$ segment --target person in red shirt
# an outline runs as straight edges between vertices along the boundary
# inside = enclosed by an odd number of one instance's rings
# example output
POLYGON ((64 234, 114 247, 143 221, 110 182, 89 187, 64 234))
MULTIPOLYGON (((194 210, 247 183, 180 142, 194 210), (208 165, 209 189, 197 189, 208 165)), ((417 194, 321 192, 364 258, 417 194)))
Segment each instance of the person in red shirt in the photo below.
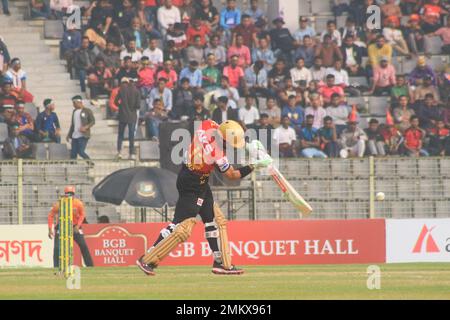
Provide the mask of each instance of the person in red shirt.
MULTIPOLYGON (((85 209, 82 201, 78 198, 74 198, 75 194, 75 186, 67 186, 64 190, 65 196, 69 197, 73 197, 73 239, 79 246, 84 262, 87 267, 94 267, 93 262, 86 242, 82 230, 82 225, 85 219, 85 209)), ((54 227, 54 221, 59 221, 59 201, 53 205, 48 216, 48 235, 50 239, 54 239, 54 245, 53 260, 55 269, 59 267, 59 226, 57 223, 54 227)))
POLYGON ((425 134, 423 130, 419 128, 419 118, 416 116, 412 116, 410 119, 411 126, 405 131, 404 135, 405 139, 404 146, 406 155, 411 157, 430 156, 427 150, 423 149, 423 141, 425 134))
POLYGON ((243 87, 244 81, 244 73, 243 69, 239 66, 238 65, 239 61, 239 57, 235 55, 231 57, 230 61, 230 65, 226 66, 223 71, 223 75, 229 79, 229 85, 237 89, 243 87))
POLYGON ((192 20, 191 24, 188 28, 186 32, 188 45, 194 45, 194 39, 196 36, 200 36, 201 41, 200 41, 202 46, 206 46, 207 42, 207 37, 210 33, 211 31, 208 25, 204 24, 199 18, 195 17, 192 20))
POLYGON ((344 91, 342 87, 337 85, 335 85, 335 76, 332 74, 328 74, 326 77, 326 84, 322 86, 319 88, 319 92, 322 97, 325 104, 327 104, 331 102, 331 98, 333 94, 337 94, 341 97, 344 97, 344 91))
POLYGON ((193 140, 186 153, 185 162, 178 176, 177 187, 179 194, 179 199, 176 206, 173 222, 166 228, 162 230, 155 244, 137 262, 138 267, 147 275, 155 275, 154 270, 167 255, 181 243, 189 238, 196 223, 196 215, 200 215, 205 225, 205 234, 214 258, 212 273, 216 274, 231 275, 243 274, 243 270, 237 268, 231 264, 231 258, 228 248, 228 239, 225 218, 219 207, 215 204, 211 190, 208 183, 210 174, 216 169, 230 180, 240 180, 251 174, 255 168, 268 167, 273 161, 272 159, 264 159, 238 169, 233 168, 225 154, 229 151, 234 153, 234 149, 242 149, 246 146, 243 129, 239 123, 229 120, 220 125, 210 119, 202 122, 194 134, 193 140))
POLYGON ((173 68, 173 61, 169 59, 168 59, 164 61, 163 68, 162 70, 158 72, 157 76, 157 80, 163 78, 167 79, 166 88, 173 90, 175 86, 178 81, 178 77, 177 73, 173 68))
POLYGON ((228 50, 228 54, 227 55, 229 60, 234 56, 238 56, 238 66, 243 68, 244 69, 251 65, 251 55, 249 47, 245 46, 244 43, 244 39, 242 35, 237 35, 234 41, 234 45, 230 46, 228 50))
POLYGON ((141 66, 139 70, 138 71, 138 82, 137 86, 140 90, 143 97, 147 97, 150 92, 152 89, 155 83, 155 70, 150 66, 150 62, 148 57, 145 56, 141 58, 141 66))
POLYGON ((243 45, 251 49, 255 46, 256 46, 258 42, 258 38, 257 36, 258 30, 252 22, 252 20, 250 16, 246 14, 243 14, 241 20, 241 24, 234 28, 232 32, 233 32, 233 42, 236 41, 236 36, 240 34, 243 38, 243 45))

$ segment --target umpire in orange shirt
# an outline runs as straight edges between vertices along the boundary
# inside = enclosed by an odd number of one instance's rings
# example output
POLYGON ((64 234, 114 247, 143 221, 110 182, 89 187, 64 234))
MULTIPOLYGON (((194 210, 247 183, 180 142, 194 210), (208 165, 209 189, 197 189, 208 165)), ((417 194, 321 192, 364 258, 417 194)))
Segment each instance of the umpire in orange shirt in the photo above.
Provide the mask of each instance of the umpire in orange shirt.
MULTIPOLYGON (((93 267, 93 262, 86 242, 82 230, 82 224, 85 219, 85 211, 83 203, 79 198, 73 198, 73 235, 74 241, 78 244, 86 266, 89 267, 93 267)), ((58 217, 59 207, 59 202, 56 202, 53 206, 48 216, 49 238, 52 239, 54 238, 54 251, 53 255, 54 267, 57 268, 59 267, 59 227, 58 223, 55 227, 56 236, 54 236, 53 225, 53 220, 59 221, 58 217)), ((75 186, 67 186, 64 190, 65 195, 74 197, 75 193, 75 186)))

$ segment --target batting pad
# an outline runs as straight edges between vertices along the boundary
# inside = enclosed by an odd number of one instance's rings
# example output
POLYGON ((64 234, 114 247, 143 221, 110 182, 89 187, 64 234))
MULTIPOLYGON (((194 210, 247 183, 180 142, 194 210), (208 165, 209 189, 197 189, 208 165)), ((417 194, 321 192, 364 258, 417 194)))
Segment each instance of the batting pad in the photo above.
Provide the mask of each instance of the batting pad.
POLYGON ((155 247, 148 253, 143 257, 143 261, 145 264, 149 264, 155 267, 179 244, 184 242, 189 238, 196 223, 196 218, 191 218, 185 220, 176 226, 176 227, 172 233, 164 239, 155 247))
POLYGON ((220 250, 222 257, 222 261, 224 268, 229 269, 232 267, 231 261, 231 257, 228 240, 227 225, 227 220, 224 215, 219 206, 214 202, 214 210, 215 220, 217 224, 219 231, 220 250))

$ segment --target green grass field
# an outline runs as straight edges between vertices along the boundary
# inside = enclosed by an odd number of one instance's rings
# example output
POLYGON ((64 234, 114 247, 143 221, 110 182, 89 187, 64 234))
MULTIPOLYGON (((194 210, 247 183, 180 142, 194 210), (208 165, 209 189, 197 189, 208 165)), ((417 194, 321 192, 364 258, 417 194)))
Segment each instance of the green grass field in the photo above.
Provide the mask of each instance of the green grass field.
POLYGON ((450 299, 450 264, 439 264, 402 264, 381 266, 381 290, 368 290, 366 285, 367 277, 366 273, 367 265, 258 267, 247 267, 245 275, 228 277, 212 275, 208 267, 160 267, 157 277, 146 277, 136 268, 104 268, 82 269, 81 290, 68 290, 65 286, 65 280, 53 274, 53 269, 0 269, 0 299, 173 299, 177 300, 190 299, 332 299, 450 299))

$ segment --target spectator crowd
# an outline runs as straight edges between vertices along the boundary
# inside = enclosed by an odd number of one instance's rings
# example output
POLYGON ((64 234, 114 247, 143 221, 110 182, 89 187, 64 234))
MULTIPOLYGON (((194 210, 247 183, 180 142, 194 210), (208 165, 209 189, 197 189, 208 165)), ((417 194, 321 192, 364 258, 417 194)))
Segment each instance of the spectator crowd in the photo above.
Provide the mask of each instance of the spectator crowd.
MULTIPOLYGON (((119 120, 118 153, 120 158, 125 129, 129 130, 130 156, 134 155, 135 127, 145 123, 146 138, 159 141, 159 124, 168 121, 195 121, 211 119, 219 123, 228 120, 237 120, 246 129, 256 129, 259 134, 265 131, 270 138, 269 143, 278 143, 281 157, 352 157, 397 155, 414 156, 450 155, 450 65, 436 71, 430 63, 435 44, 440 42, 440 55, 450 55, 450 35, 449 2, 437 0, 334 0, 331 8, 335 17, 327 22, 325 30, 316 30, 310 17, 300 16, 297 30, 290 32, 282 16, 270 21, 259 0, 250 0, 247 9, 240 8, 236 0, 227 0, 223 8, 216 8, 210 0, 97 0, 81 11, 86 22, 81 26, 68 22, 61 43, 61 53, 70 71, 79 80, 82 93, 88 91, 91 99, 108 98, 110 114, 119 120), (388 98, 383 117, 366 117, 363 107, 350 103, 352 97, 384 96, 388 98), (368 6, 380 5, 382 17, 380 28, 367 28, 368 6), (414 62, 415 66, 409 74, 401 74, 395 62, 398 58, 414 62), (345 26, 338 28, 336 19, 346 13, 345 26)), ((44 101, 44 110, 34 122, 23 112, 23 104, 34 101, 26 86, 26 74, 21 68, 19 58, 10 59, 6 46, 0 41, 0 60, 3 66, 3 82, 0 97, 1 110, 0 121, 11 123, 12 135, 24 136, 31 141, 51 140, 60 143, 60 127, 51 99, 44 101)), ((63 18, 74 4, 68 0, 65 7, 42 9, 41 2, 32 0, 32 17, 63 18)))

